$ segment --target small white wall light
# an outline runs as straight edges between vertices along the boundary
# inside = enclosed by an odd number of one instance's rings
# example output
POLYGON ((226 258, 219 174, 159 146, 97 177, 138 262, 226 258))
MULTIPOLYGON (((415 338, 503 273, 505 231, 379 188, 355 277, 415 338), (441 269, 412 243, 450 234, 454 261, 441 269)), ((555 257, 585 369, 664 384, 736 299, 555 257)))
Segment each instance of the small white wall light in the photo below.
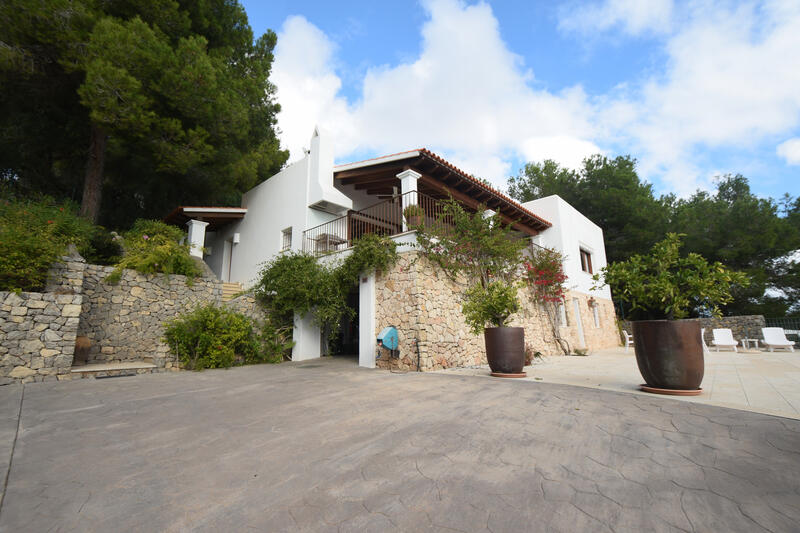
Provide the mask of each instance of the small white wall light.
POLYGON ((234 233, 232 237, 232 243, 234 244, 236 244, 240 243, 240 233, 234 233))

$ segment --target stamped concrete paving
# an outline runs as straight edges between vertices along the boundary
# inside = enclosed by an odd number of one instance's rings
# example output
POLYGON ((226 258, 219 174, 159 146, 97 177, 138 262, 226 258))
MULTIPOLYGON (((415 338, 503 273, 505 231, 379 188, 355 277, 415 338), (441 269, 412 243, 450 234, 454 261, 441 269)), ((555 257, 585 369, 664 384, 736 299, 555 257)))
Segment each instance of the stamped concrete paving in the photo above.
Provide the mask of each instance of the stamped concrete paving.
MULTIPOLYGON (((796 531, 800 522, 800 421, 692 403, 569 386, 438 374, 396 374, 358 369, 349 361, 327 360, 221 371, 26 385, 19 431, 0 518, 0 531, 415 531, 796 531)), ((0 452, 7 452, 17 423, 0 412, 0 452)), ((0 392, 11 413, 19 407, 20 387, 6 386, 0 392)))
MULTIPOLYGON (((753 350, 735 352, 729 351, 705 353, 705 374, 701 386, 703 391, 702 395, 679 398, 684 401, 729 407, 800 419, 800 352, 770 352, 753 350)), ((627 351, 621 348, 595 352, 586 357, 549 356, 527 368, 528 380, 573 385, 649 395, 640 391, 639 387, 643 380, 637 366, 633 350, 627 351)), ((486 367, 449 369, 440 372, 489 377, 489 371, 486 367)))

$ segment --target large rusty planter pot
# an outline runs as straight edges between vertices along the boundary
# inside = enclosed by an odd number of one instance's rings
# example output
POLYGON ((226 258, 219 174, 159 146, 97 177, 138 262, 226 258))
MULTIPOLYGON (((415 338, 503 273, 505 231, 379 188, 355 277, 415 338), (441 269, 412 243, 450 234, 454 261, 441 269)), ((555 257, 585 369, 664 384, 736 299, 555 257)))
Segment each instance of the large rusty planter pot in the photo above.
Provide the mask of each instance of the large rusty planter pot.
POLYGON ((525 361, 524 344, 524 327, 494 327, 484 329, 486 351, 488 363, 493 373, 512 374, 522 373, 525 361))
POLYGON ((704 374, 704 361, 699 322, 693 321, 679 321, 656 320, 652 321, 636 321, 632 323, 636 358, 639 369, 647 385, 660 389, 699 390, 704 374))

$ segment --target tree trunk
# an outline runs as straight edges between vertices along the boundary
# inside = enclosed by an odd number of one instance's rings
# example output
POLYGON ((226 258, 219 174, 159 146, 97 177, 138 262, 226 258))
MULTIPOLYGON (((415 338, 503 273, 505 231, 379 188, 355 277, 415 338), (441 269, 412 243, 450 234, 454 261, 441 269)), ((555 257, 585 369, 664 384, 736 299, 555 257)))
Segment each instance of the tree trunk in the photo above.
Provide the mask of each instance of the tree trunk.
POLYGON ((95 224, 98 218, 102 196, 102 188, 104 165, 104 158, 106 146, 106 135, 103 129, 97 125, 92 125, 89 150, 89 155, 86 169, 80 214, 95 224))

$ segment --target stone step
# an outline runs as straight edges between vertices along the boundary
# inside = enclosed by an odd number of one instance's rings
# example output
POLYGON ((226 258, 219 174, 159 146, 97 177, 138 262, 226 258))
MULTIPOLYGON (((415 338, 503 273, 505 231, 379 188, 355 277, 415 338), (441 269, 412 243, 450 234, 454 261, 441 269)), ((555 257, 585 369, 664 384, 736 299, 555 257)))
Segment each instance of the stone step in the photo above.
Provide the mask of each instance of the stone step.
POLYGON ((157 365, 144 361, 128 361, 126 362, 102 363, 90 364, 72 367, 71 372, 73 378, 98 378, 124 376, 151 373, 157 370, 157 365))
POLYGON ((224 282, 222 289, 222 300, 226 302, 230 300, 239 293, 243 290, 243 286, 239 283, 234 283, 224 282))

